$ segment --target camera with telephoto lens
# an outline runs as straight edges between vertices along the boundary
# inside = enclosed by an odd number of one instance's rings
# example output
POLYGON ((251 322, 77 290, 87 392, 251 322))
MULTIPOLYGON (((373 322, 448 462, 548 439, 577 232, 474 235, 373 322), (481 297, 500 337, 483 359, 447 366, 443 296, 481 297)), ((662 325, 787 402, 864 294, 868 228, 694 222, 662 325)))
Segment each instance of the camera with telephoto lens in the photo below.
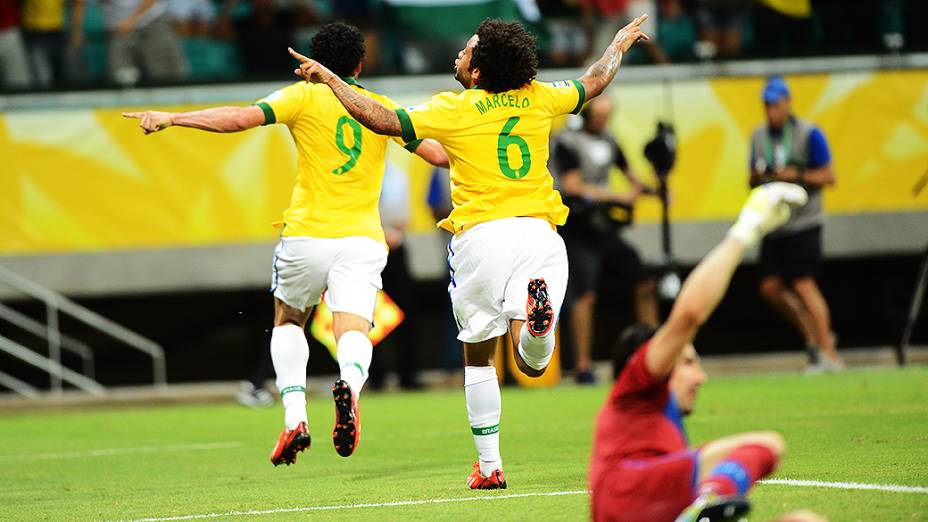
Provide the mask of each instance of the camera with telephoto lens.
POLYGON ((662 176, 668 175, 674 165, 676 157, 676 139, 674 130, 672 125, 666 122, 658 122, 657 127, 657 131, 655 137, 646 144, 644 151, 645 157, 653 166, 657 175, 662 176))

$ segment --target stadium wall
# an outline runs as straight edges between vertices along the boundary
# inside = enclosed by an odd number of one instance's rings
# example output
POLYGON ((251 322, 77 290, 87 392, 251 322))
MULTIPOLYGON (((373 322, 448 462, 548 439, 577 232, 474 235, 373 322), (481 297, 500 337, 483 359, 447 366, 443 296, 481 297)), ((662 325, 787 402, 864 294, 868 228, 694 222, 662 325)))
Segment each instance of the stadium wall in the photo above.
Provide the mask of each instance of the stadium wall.
MULTIPOLYGON (((57 98, 30 96, 0 98, 0 157, 4 158, 0 183, 0 262, 55 289, 77 296, 213 288, 243 288, 265 284, 276 231, 271 227, 287 204, 295 173, 295 151, 284 127, 276 126, 224 136, 178 129, 145 137, 120 112, 147 107, 169 110, 190 110, 218 103, 247 104, 280 87, 285 83, 206 88, 179 88, 65 95, 57 98)), ((828 219, 825 238, 826 256, 847 256, 918 252, 928 240, 928 189, 915 198, 912 189, 928 167, 928 69, 797 74, 789 76, 796 114, 820 124, 831 144, 839 184, 824 195, 828 219)), ((679 156, 671 181, 675 250, 683 263, 696 261, 721 235, 747 193, 748 137, 753 127, 763 120, 760 76, 684 78, 679 67, 666 69, 663 82, 631 67, 610 92, 619 105, 613 124, 632 166, 640 173, 651 172, 642 152, 659 119, 672 119, 678 132, 679 156)), ((444 277, 444 251, 425 199, 431 168, 422 161, 392 145, 387 159, 410 174, 410 242, 413 273, 422 280, 444 277)), ((369 85, 411 105, 439 90, 454 87, 446 77, 379 79, 369 85)), ((658 257, 658 203, 644 198, 636 210, 636 224, 628 234, 649 259, 658 257)), ((575 71, 546 71, 544 78, 576 75, 575 71)))
MULTIPOLYGON (((158 108, 187 110, 218 104, 252 102, 286 83, 256 84, 0 97, 0 263, 48 286, 78 298, 83 304, 161 343, 167 348, 169 380, 240 379, 254 362, 252 347, 266 347, 271 306, 268 284, 275 231, 270 225, 286 206, 295 173, 295 152, 284 128, 276 127, 223 136, 178 129, 147 137, 119 114, 123 109, 158 108)), ((928 55, 891 58, 850 58, 623 69, 618 84, 608 92, 619 103, 614 125, 631 163, 641 174, 650 172, 641 152, 659 117, 676 123, 680 153, 671 181, 674 248, 684 268, 699 259, 723 234, 747 192, 747 140, 751 129, 763 119, 759 93, 766 71, 788 74, 798 115, 819 123, 831 143, 839 184, 826 192, 825 274, 822 281, 842 347, 884 345, 896 341, 908 304, 920 254, 928 243, 928 189, 916 198, 912 190, 928 167, 928 55)), ((440 345, 447 327, 444 241, 436 232, 424 198, 431 168, 397 148, 388 157, 410 175, 410 263, 419 281, 415 293, 420 305, 420 367, 442 366, 440 345)), ((705 353, 779 350, 802 343, 756 296, 756 269, 750 262, 737 272, 728 297, 696 341, 705 353)), ((66 323, 66 331, 96 346, 100 379, 110 385, 148 380, 150 364, 105 339, 66 323)), ((410 105, 435 92, 456 87, 450 77, 381 78, 363 83, 410 105)), ((599 358, 632 312, 621 282, 606 281, 598 313, 617 320, 601 321, 596 350, 599 358)), ((627 235, 651 261, 659 258, 659 209, 654 201, 643 200, 627 235)), ((12 301, 15 307, 38 318, 45 312, 40 304, 12 301)), ((580 71, 546 71, 543 80, 578 76, 580 71)), ((17 367, 15 374, 44 385, 45 377, 17 367)), ((335 367, 318 356, 311 371, 327 373, 335 367)), ((928 330, 919 327, 914 342, 928 343, 928 330)), ((921 324, 928 324, 928 310, 923 309, 921 324)), ((6 288, 0 288, 0 298, 12 297, 6 288)))

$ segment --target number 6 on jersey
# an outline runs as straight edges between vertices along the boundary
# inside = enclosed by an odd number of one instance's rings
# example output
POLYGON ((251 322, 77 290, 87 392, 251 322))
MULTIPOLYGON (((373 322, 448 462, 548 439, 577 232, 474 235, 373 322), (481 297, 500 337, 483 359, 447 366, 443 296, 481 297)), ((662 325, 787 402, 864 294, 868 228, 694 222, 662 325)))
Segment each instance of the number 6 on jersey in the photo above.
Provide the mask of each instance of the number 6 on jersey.
POLYGON ((510 117, 503 127, 498 137, 498 158, 499 166, 504 176, 511 179, 520 179, 527 175, 531 168, 531 161, 530 150, 526 141, 522 137, 509 134, 521 119, 518 117, 510 117), (513 168, 510 164, 509 159, 508 150, 511 145, 517 145, 521 154, 522 164, 517 168, 513 168))

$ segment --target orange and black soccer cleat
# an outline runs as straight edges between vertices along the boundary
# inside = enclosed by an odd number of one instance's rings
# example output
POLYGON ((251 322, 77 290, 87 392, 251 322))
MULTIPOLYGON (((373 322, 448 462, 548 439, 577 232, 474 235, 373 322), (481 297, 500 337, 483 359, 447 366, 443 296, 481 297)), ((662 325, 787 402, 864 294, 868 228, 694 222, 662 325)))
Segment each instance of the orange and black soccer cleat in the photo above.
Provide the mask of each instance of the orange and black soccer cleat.
POLYGON ((332 389, 335 406, 335 426, 333 432, 333 443, 338 454, 343 457, 348 457, 352 455, 358 446, 361 426, 357 396, 350 387, 346 381, 340 379, 336 381, 332 389))
POLYGON ((301 422, 294 430, 283 430, 277 443, 270 456, 271 462, 276 466, 283 464, 289 465, 295 463, 297 454, 305 449, 309 448, 311 444, 311 439, 305 422, 301 422))
POLYGON ((546 335, 551 329, 554 323, 554 315, 550 300, 548 296, 547 286, 544 279, 530 279, 528 286, 528 294, 526 306, 526 320, 529 333, 537 338, 546 335))
POLYGON ((489 477, 483 476, 480 471, 479 462, 474 462, 473 466, 474 470, 467 479, 467 483, 470 489, 507 489, 507 484, 502 469, 494 470, 489 477))

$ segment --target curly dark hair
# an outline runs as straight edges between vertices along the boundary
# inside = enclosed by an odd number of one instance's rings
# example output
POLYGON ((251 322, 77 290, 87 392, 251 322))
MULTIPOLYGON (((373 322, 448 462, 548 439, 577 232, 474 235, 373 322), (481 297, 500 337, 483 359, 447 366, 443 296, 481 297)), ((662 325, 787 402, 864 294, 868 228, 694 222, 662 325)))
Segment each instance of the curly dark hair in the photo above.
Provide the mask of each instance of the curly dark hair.
POLYGON ((479 40, 473 49, 470 66, 471 70, 479 68, 480 74, 477 86, 489 92, 496 93, 523 87, 536 77, 538 64, 535 37, 518 22, 509 23, 496 19, 486 19, 481 23, 476 32, 479 40))
POLYGON ((312 38, 310 44, 310 57, 318 62, 340 77, 347 77, 352 75, 365 56, 364 38, 359 30, 355 27, 342 22, 335 22, 324 25, 312 38))

